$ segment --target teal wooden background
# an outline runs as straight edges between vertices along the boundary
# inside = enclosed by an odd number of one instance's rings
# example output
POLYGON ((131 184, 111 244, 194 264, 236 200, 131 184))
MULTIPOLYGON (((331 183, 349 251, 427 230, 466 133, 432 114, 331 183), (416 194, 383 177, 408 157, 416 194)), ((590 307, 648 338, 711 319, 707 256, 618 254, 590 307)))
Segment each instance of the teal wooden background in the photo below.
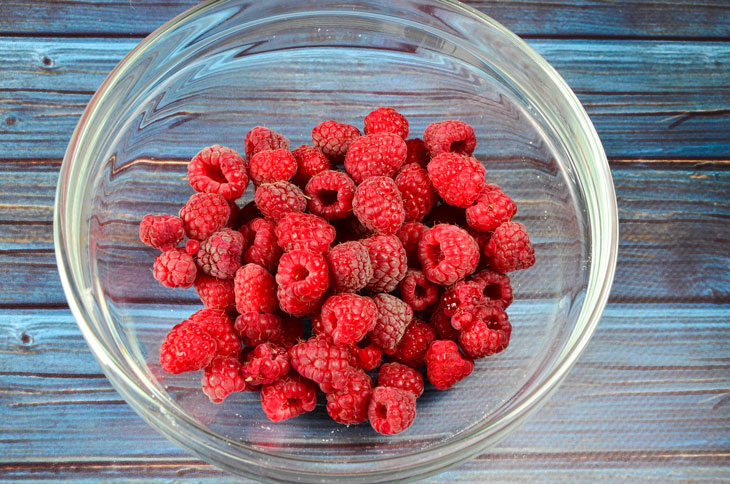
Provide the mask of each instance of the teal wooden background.
MULTIPOLYGON (((593 340, 557 394, 517 432, 479 458, 426 481, 430 483, 539 482, 730 482, 730 3, 724 0, 683 1, 679 0, 496 0, 467 2, 521 34, 559 70, 583 102, 600 135, 610 160, 619 203, 621 236, 617 276, 610 302, 593 340)), ((56 180, 65 146, 86 103, 112 67, 152 29, 195 3, 187 1, 20 1, 0 2, 0 482, 161 483, 231 483, 231 477, 183 452, 150 429, 110 387, 86 346, 65 303, 53 258, 51 217, 56 180)))

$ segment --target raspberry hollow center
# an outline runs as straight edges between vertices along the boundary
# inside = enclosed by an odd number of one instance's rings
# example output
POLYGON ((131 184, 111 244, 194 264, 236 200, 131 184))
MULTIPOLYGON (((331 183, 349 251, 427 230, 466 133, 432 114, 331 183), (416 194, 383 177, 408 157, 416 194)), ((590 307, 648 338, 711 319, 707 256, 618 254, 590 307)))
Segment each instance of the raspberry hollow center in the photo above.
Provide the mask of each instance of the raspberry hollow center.
POLYGON ((305 280, 309 275, 309 270, 304 267, 300 265, 293 268, 291 274, 292 281, 296 282, 305 280))
POLYGON ((450 151, 453 152, 457 153, 461 153, 465 151, 466 144, 466 140, 460 140, 452 143, 451 146, 450 151))
POLYGON ((227 179, 218 165, 206 165, 204 169, 206 176, 219 183, 226 183, 227 179))
POLYGON ((379 403, 376 407, 375 412, 376 416, 380 419, 386 419, 387 417, 387 409, 385 405, 379 403))
POLYGON ((324 206, 329 206, 337 203, 338 196, 338 192, 334 190, 322 190, 318 193, 318 197, 324 206))
POLYGON ((428 247, 428 251, 429 257, 437 265, 444 259, 444 255, 439 244, 433 244, 428 247))
POLYGON ((501 298, 501 293, 499 285, 495 284, 488 284, 484 289, 483 293, 487 298, 495 300, 501 298))

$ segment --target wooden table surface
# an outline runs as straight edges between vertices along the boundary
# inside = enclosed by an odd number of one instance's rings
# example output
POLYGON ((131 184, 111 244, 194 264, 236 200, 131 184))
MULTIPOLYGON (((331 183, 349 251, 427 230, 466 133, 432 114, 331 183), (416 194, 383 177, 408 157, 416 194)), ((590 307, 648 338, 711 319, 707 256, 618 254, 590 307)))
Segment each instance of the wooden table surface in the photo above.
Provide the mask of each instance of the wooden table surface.
MULTIPOLYGON (((540 482, 730 482, 730 3, 726 0, 496 0, 468 2, 521 35, 557 68, 582 101, 599 132, 611 164, 618 200, 621 236, 618 269, 609 305, 589 346, 557 394, 518 431, 474 461, 430 479, 429 483, 540 482)), ((52 238, 52 207, 58 172, 67 141, 88 100, 112 67, 150 31, 195 2, 183 0, 114 1, 21 0, 0 2, 0 412, 0 482, 231 483, 231 477, 171 444, 143 422, 110 386, 89 351, 67 307, 56 270, 52 238)))

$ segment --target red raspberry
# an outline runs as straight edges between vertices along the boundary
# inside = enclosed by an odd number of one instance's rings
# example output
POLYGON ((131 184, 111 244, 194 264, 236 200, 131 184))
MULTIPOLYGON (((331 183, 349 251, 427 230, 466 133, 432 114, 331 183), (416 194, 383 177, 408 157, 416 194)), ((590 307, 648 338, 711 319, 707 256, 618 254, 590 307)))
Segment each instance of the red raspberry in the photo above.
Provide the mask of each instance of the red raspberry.
POLYGON ((286 294, 301 300, 313 301, 321 297, 329 286, 329 269, 325 257, 320 254, 305 250, 294 250, 284 254, 280 260, 277 273, 275 277, 280 289, 283 289, 286 294))
POLYGON ((395 134, 405 140, 409 132, 409 124, 406 118, 394 109, 389 107, 381 107, 367 114, 364 120, 364 131, 366 135, 381 133, 390 133, 395 134))
POLYGON ((401 195, 396 184, 393 179, 385 176, 372 176, 358 186, 353 201, 353 212, 365 227, 378 233, 389 235, 394 234, 403 224, 405 217, 405 212, 401 195))
POLYGON ((240 371, 247 384, 253 385, 270 384, 288 373, 290 369, 288 351, 284 348, 272 343, 262 343, 255 347, 247 356, 241 367, 240 371))
POLYGON ((457 313, 460 310, 473 311, 478 305, 482 304, 484 300, 482 292, 482 288, 477 282, 471 281, 459 281, 442 296, 441 303, 446 315, 450 317, 457 313))
POLYGON ((347 218, 352 212, 352 204, 356 189, 356 185, 346 173, 332 170, 325 170, 313 176, 306 185, 305 192, 309 196, 308 207, 310 212, 329 220, 347 218))
POLYGON ((180 211, 179 215, 184 223, 187 236, 192 239, 200 240, 204 240, 227 224, 230 214, 230 208, 227 202, 221 195, 209 193, 197 193, 192 195, 186 204, 180 211))
POLYGON ((289 213, 282 218, 277 225, 275 230, 278 245, 286 252, 294 250, 307 250, 318 253, 323 254, 327 252, 336 235, 335 229, 324 219, 315 215, 300 213, 289 213))
POLYGON ((330 296, 322 306, 320 316, 315 316, 313 324, 321 328, 323 333, 336 345, 341 346, 350 345, 358 342, 374 328, 378 314, 377 307, 371 298, 348 293, 330 296))
POLYGON ((294 182, 301 186, 305 186, 310 179, 318 173, 330 169, 330 165, 329 161, 322 153, 319 149, 306 145, 302 145, 292 151, 292 154, 296 159, 298 167, 297 172, 294 177, 294 182))
POLYGON ((197 270, 193 258, 181 249, 175 248, 164 252, 155 258, 153 269, 153 274, 156 280, 166 287, 175 288, 175 287, 188 288, 192 286, 195 280, 197 270))
POLYGON ((403 246, 407 256, 409 266, 414 267, 420 267, 420 263, 418 259, 418 245, 423 235, 428 230, 427 226, 419 222, 406 222, 396 234, 403 246))
POLYGON ((261 390, 261 400, 262 408, 269 419, 276 422, 285 420, 313 410, 316 405, 316 386, 306 380, 295 374, 290 374, 270 384, 263 386, 261 390))
POLYGON ((407 270, 407 256, 400 241, 397 237, 390 235, 376 235, 359 241, 367 248, 373 270, 373 276, 366 286, 366 289, 373 292, 391 292, 397 287, 399 282, 404 278, 407 270))
POLYGON ((476 230, 482 232, 493 231, 501 224, 510 220, 516 213, 517 207, 510 197, 505 194, 497 185, 491 184, 487 184, 482 190, 475 202, 476 203, 465 210, 467 223, 476 230))
POLYGON ((395 352, 396 348, 404 333, 406 328, 410 323, 413 318, 413 312, 409 305, 400 299, 391 295, 382 293, 374 296, 373 299, 377 307, 378 314, 375 326, 370 334, 371 341, 382 349, 384 353, 391 355, 395 352))
POLYGON ((318 148, 329 160, 335 163, 341 162, 344 158, 352 142, 361 136, 360 132, 355 126, 330 120, 319 123, 312 129, 312 138, 314 147, 318 148))
POLYGON ((221 403, 231 393, 244 391, 246 387, 246 383, 240 373, 241 364, 236 358, 220 357, 216 357, 212 361, 204 370, 201 380, 202 389, 212 403, 221 403))
POLYGON ((431 159, 427 167, 428 174, 433 185, 443 200, 448 204, 463 208, 469 207, 477 200, 485 185, 485 170, 483 165, 474 158, 452 153, 444 153, 431 159))
POLYGON ((365 135, 352 142, 345 157, 344 164, 345 168, 356 183, 360 184, 368 178, 374 176, 394 176, 405 161, 407 152, 406 144, 399 135, 387 133, 365 135))
POLYGON ((357 424, 366 421, 368 417, 368 407, 372 391, 372 381, 368 375, 362 370, 348 370, 346 378, 346 382, 343 388, 327 394, 327 410, 332 419, 339 423, 348 425, 357 424))
POLYGON ((213 337, 197 325, 188 324, 184 322, 173 327, 167 335, 160 348, 160 362, 163 371, 173 374, 177 374, 188 371, 197 371, 206 367, 212 360, 216 353, 216 343, 213 337))
POLYGON ((437 390, 445 390, 467 377, 473 371, 474 363, 469 357, 464 357, 460 354, 456 343, 449 340, 435 340, 429 347, 426 353, 427 375, 428 379, 434 386, 437 390))
POLYGON ((407 155, 405 164, 416 163, 423 168, 425 168, 430 160, 430 155, 423 141, 419 138, 414 138, 405 140, 407 148, 407 155))
POLYGON ((430 322, 435 330, 439 339, 444 340, 458 341, 459 335, 459 331, 453 328, 450 316, 446 315, 443 306, 438 305, 432 314, 430 322))
POLYGON ((217 309, 225 311, 231 310, 235 308, 235 304, 234 281, 218 279, 207 275, 203 273, 199 273, 196 277, 194 284, 196 290, 201 300, 206 308, 217 309))
POLYGON ((293 155, 285 149, 278 149, 274 150, 265 150, 257 153, 249 160, 249 174, 254 184, 259 185, 265 183, 272 183, 278 181, 288 181, 293 177, 297 170, 297 163, 293 155))
POLYGON ((239 198, 244 192, 249 182, 244 159, 234 150, 218 145, 213 145, 202 150, 194 157, 188 165, 188 179, 191 186, 196 192, 215 193, 230 201, 239 198))
POLYGON ((185 250, 188 255, 193 256, 197 253, 200 247, 200 241, 194 239, 190 239, 186 242, 185 249, 185 250))
POLYGON ((228 226, 236 230, 240 230, 254 219, 257 218, 262 218, 263 216, 256 205, 255 201, 252 200, 247 203, 240 209, 235 203, 231 203, 231 214, 228 226))
POLYGON ((483 303, 486 299, 482 298, 482 303, 471 309, 459 309, 451 318, 451 325, 456 329, 462 330, 462 332, 476 322, 481 320, 486 321, 497 320, 503 312, 502 310, 495 306, 483 303))
POLYGON ((279 345, 287 349, 287 350, 302 340, 304 333, 304 325, 301 319, 286 314, 281 315, 281 324, 282 326, 281 335, 275 342, 279 345))
POLYGON ((406 275, 399 285, 401 296, 406 303, 415 311, 421 311, 437 302, 439 294, 439 289, 437 285, 429 281, 425 276, 422 271, 415 269, 408 269, 406 275))
POLYGON ((280 317, 276 314, 268 313, 260 313, 251 311, 243 313, 237 317, 233 326, 245 345, 253 347, 257 346, 263 343, 276 341, 281 338, 282 330, 282 325, 280 317))
POLYGON ((140 224, 139 233, 140 239, 145 245, 165 251, 175 248, 185 238, 185 233, 183 221, 179 217, 168 215, 159 215, 147 214, 143 218, 140 224))
POLYGON ((373 269, 370 260, 367 248, 359 242, 355 241, 348 241, 331 248, 327 255, 327 260, 330 271, 330 284, 337 292, 356 292, 364 288, 373 276, 373 269))
POLYGON ((453 284, 475 270, 479 261, 479 247, 471 236, 464 230, 454 225, 440 224, 428 230, 423 236, 419 244, 419 258, 425 275, 432 282, 443 285, 453 284))
POLYGON ((312 300, 310 299, 302 299, 288 294, 282 286, 277 289, 277 297, 279 302, 279 306, 282 311, 296 317, 307 317, 315 315, 321 307, 323 301, 321 297, 312 300))
POLYGON ((266 183, 261 185, 256 189, 255 196, 255 202, 263 215, 278 222, 286 213, 295 212, 299 213, 304 212, 307 206, 307 200, 300 188, 293 184, 285 181, 280 181, 272 183, 266 183))
POLYGON ((428 324, 422 321, 414 319, 407 327, 393 355, 393 359, 398 362, 413 368, 419 368, 425 364, 425 355, 429 346, 437 337, 435 330, 428 324))
POLYGON ((459 338, 459 342, 461 347, 468 356, 474 359, 482 358, 502 351, 508 346, 512 328, 506 313, 503 311, 497 310, 495 317, 488 319, 480 319, 471 324, 469 327, 461 331, 459 338))
POLYGON ((289 149, 289 140, 282 135, 265 127, 257 126, 252 129, 247 133, 244 141, 245 153, 246 158, 249 160, 257 153, 261 151, 268 150, 289 149))
POLYGON ((484 270, 477 273, 473 276, 473 281, 480 286, 483 296, 487 299, 489 304, 493 304, 504 311, 513 301, 513 292, 509 277, 491 270, 484 270))
POLYGON ((265 313, 273 313, 278 307, 276 295, 276 282, 273 276, 264 268, 256 264, 246 264, 235 273, 234 286, 236 309, 239 313, 243 313, 251 311, 265 313))
POLYGON ((233 324, 231 320, 225 312, 218 310, 205 308, 193 313, 185 322, 196 325, 200 327, 213 337, 216 342, 216 355, 226 357, 237 357, 240 353, 242 349, 241 341, 234 330, 233 324))
POLYGON ((382 359, 382 350, 376 345, 370 342, 369 337, 366 337, 358 343, 353 349, 356 361, 355 363, 356 367, 366 371, 370 371, 380 366, 382 359))
POLYGON ((411 392, 397 388, 378 386, 373 390, 368 409, 368 416, 371 425, 376 432, 387 435, 397 434, 405 430, 412 424, 416 414, 416 396, 411 392))
POLYGON ((499 226, 494 232, 488 242, 483 248, 483 252, 486 257, 491 268, 501 273, 505 273, 517 270, 526 269, 535 264, 535 256, 534 249, 524 225, 514 222, 506 222, 499 226))
POLYGON ((228 228, 223 228, 213 234, 202 242, 196 256, 196 263, 199 269, 210 276, 222 279, 232 279, 237 271, 241 266, 241 260, 244 247, 244 239, 241 233, 228 228))
POLYGON ((412 164, 403 166, 398 174, 395 178, 395 182, 401 195, 407 221, 420 221, 428 214, 435 205, 438 200, 438 195, 431 183, 426 169, 422 168, 417 164, 412 164))
POLYGON ((422 374, 410 367, 399 363, 388 363, 381 366, 378 375, 378 387, 389 387, 398 388, 402 390, 408 391, 414 394, 416 398, 420 397, 423 393, 424 389, 424 383, 422 374))
POLYGON ((274 222, 260 218, 255 218, 247 226, 242 228, 241 231, 245 238, 251 240, 251 244, 245 252, 243 256, 244 262, 258 264, 273 273, 283 252, 278 245, 275 232, 276 226, 274 222))
POLYGON ((430 124, 426 129, 424 135, 424 143, 432 158, 446 152, 450 152, 470 156, 475 150, 477 143, 473 128, 468 124, 462 121, 452 120, 448 120, 430 124))
POLYGON ((350 348, 336 346, 324 336, 315 336, 292 347, 289 351, 291 367, 302 376, 313 381, 328 390, 341 389, 345 387, 347 370, 352 369, 353 359, 350 348))

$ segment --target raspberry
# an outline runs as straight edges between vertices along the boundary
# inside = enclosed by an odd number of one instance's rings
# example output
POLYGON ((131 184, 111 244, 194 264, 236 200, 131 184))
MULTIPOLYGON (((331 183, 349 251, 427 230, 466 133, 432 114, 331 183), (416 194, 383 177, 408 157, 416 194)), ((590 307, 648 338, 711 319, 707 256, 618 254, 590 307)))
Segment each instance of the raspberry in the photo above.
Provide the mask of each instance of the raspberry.
POLYGON ((407 257, 402 245, 397 237, 390 235, 376 235, 369 238, 359 241, 367 248, 373 270, 373 276, 366 286, 367 289, 373 292, 389 292, 394 291, 398 284, 405 276, 407 269, 407 257))
POLYGON ((252 241, 250 246, 245 252, 243 256, 244 262, 258 264, 273 273, 283 252, 277 243, 275 230, 276 226, 274 222, 260 218, 255 218, 247 226, 242 228, 241 231, 245 238, 252 241))
POLYGON ((535 264, 535 252, 524 225, 514 222, 506 222, 496 228, 490 239, 483 249, 483 252, 486 257, 491 268, 501 273, 505 273, 517 270, 526 269, 535 264))
POLYGON ((218 145, 213 145, 202 150, 194 157, 188 165, 188 179, 191 186, 196 192, 215 193, 230 201, 239 198, 244 192, 249 182, 244 159, 234 150, 218 145))
POLYGON ((199 240, 204 240, 224 226, 228 221, 230 214, 230 208, 227 202, 221 195, 209 193, 197 193, 192 195, 186 204, 180 211, 179 216, 183 220, 185 227, 185 232, 189 238, 199 240))
POLYGON ((241 374, 245 380, 247 384, 253 385, 270 384, 288 373, 290 368, 288 353, 286 349, 275 344, 269 343, 262 343, 255 347, 247 356, 240 369, 241 374))
POLYGON ((430 325, 422 321, 414 319, 407 327, 393 355, 393 359, 398 362, 413 368, 419 368, 425 364, 425 355, 429 346, 437 337, 436 333, 430 325))
POLYGON ((331 162, 337 163, 343 160, 352 142, 361 136, 360 132, 355 126, 330 120, 319 123, 312 129, 312 138, 314 147, 318 148, 331 162))
POLYGON ((401 195, 396 184, 393 179, 385 176, 372 176, 358 186, 353 201, 353 212, 365 227, 378 233, 389 235, 394 234, 403 224, 405 217, 405 212, 401 195))
POLYGON ((432 314, 431 320, 430 321, 434 328, 439 339, 444 340, 458 341, 459 335, 459 331, 453 328, 450 316, 446 315, 445 311, 442 305, 438 305, 432 314))
POLYGON ((411 392, 417 398, 421 396, 424 390, 424 382, 421 373, 410 367, 399 363, 388 363, 381 366, 378 375, 378 387, 392 387, 411 392))
POLYGON ((345 388, 346 380, 346 371, 352 369, 353 359, 349 347, 337 347, 324 336, 315 336, 292 347, 289 351, 291 367, 302 376, 317 383, 328 390, 345 388))
POLYGON ((183 221, 179 217, 168 215, 159 215, 147 214, 143 218, 140 224, 139 231, 139 236, 141 240, 145 245, 165 251, 175 248, 185 237, 185 233, 183 221))
POLYGON ((195 280, 197 270, 193 258, 181 249, 175 248, 164 252, 155 258, 153 269, 153 274, 156 280, 166 287, 175 288, 175 287, 188 288, 192 286, 195 280))
POLYGON ((244 379, 239 372, 242 364, 235 358, 221 357, 216 357, 212 361, 204 370, 201 380, 202 389, 212 403, 221 403, 230 394, 234 392, 242 392, 247 387, 244 379))
POLYGON ((391 355, 393 354, 404 333, 406 328, 410 323, 413 317, 413 312, 409 305, 400 299, 391 295, 382 293, 374 296, 373 299, 377 307, 378 314, 375 326, 370 334, 371 341, 382 349, 384 353, 391 355))
POLYGON ((483 296, 487 299, 489 304, 493 304, 504 311, 513 301, 513 292, 509 277, 505 275, 489 270, 484 270, 477 273, 473 276, 473 281, 480 286, 483 296))
POLYGON ((264 268, 256 264, 251 263, 243 266, 235 273, 234 286, 236 309, 241 314, 251 311, 265 313, 273 313, 278 307, 276 296, 276 282, 273 276, 264 268))
POLYGON ((279 181, 272 183, 266 183, 261 185, 256 189, 255 196, 255 202, 263 215, 278 222, 286 213, 295 212, 304 212, 307 206, 307 200, 300 188, 293 184, 285 181, 279 181))
POLYGON ((194 239, 190 239, 186 242, 185 249, 185 250, 188 255, 193 256, 197 253, 200 247, 200 241, 194 239))
POLYGON ((199 269, 210 276, 222 279, 232 279, 237 271, 241 266, 241 259, 243 251, 244 238, 240 232, 227 228, 223 228, 213 234, 202 242, 196 256, 196 263, 199 269))
POLYGON ((212 360, 216 353, 216 343, 212 336, 198 326, 184 322, 173 327, 167 335, 160 348, 160 361, 163 371, 173 374, 177 374, 188 371, 198 371, 207 366, 212 360))
POLYGON ((426 129, 424 135, 424 143, 432 158, 442 153, 449 152, 465 155, 470 155, 474 152, 477 143, 473 128, 468 124, 463 121, 450 120, 430 124, 426 129))
POLYGON ((327 252, 336 235, 335 230, 326 220, 315 215, 300 213, 289 213, 282 218, 277 225, 275 230, 278 245, 286 252, 294 250, 307 250, 318 253, 323 254, 327 252))
POLYGON ((235 230, 240 230, 254 219, 257 218, 262 218, 263 216, 256 205, 255 201, 252 200, 247 203, 240 209, 235 203, 231 203, 231 214, 228 226, 229 226, 235 230))
POLYGON ((322 296, 329 286, 329 269, 325 257, 320 254, 305 250, 294 250, 285 254, 281 257, 275 278, 278 285, 288 295, 300 300, 313 301, 322 296))
POLYGON ((243 349, 239 338, 234 330, 232 321, 224 311, 205 308, 194 312, 185 322, 190 324, 197 325, 213 337, 216 343, 216 355, 226 357, 237 357, 243 349))
POLYGON ((257 153, 261 151, 268 150, 289 149, 289 140, 282 135, 265 127, 257 126, 252 129, 246 134, 244 142, 245 152, 245 157, 249 160, 257 153))
POLYGON ((407 148, 407 155, 405 164, 416 163, 421 167, 425 168, 430 160, 430 155, 423 141, 419 138, 414 138, 405 140, 407 148))
POLYGON ((368 336, 358 343, 353 349, 355 353, 355 367, 368 371, 375 369, 381 364, 382 358, 382 350, 376 345, 370 342, 368 336))
POLYGON ((399 285, 402 299, 415 311, 421 311, 437 302, 439 290, 438 286, 427 279, 421 270, 413 269, 408 269, 406 275, 399 285))
POLYGON ((428 174, 433 185, 443 200, 448 204, 463 208, 469 207, 476 201, 485 186, 485 170, 483 165, 474 158, 452 153, 444 153, 431 159, 427 167, 428 174))
POLYGON ((355 182, 359 184, 368 178, 374 176, 394 176, 405 161, 407 152, 406 144, 399 135, 387 133, 379 133, 363 136, 353 141, 349 148, 345 157, 344 164, 346 170, 352 177, 355 182))
POLYGON ((416 397, 412 392, 406 391, 398 388, 379 386, 373 390, 368 409, 368 416, 371 425, 376 432, 387 435, 397 434, 407 429, 412 423, 416 415, 416 397))
POLYGON ((323 333, 336 345, 341 346, 349 345, 359 342, 369 332, 374 328, 378 314, 378 310, 372 299, 349 293, 330 296, 322 306, 320 315, 313 318, 318 321, 312 323, 322 328, 323 333))
POLYGON ((482 232, 493 231, 501 224, 510 220, 516 213, 517 207, 510 197, 505 194, 497 185, 491 184, 487 184, 482 190, 475 202, 476 203, 465 210, 467 223, 476 230, 482 232))
POLYGON ((467 377, 473 371, 474 365, 473 361, 468 357, 464 357, 460 354, 457 346, 455 342, 448 340, 435 340, 429 347, 426 353, 427 377, 436 389, 441 390, 445 390, 467 377))
POLYGON ((405 220, 410 221, 420 221, 430 212, 438 200, 438 195, 436 191, 433 187, 429 178, 427 170, 414 163, 409 165, 404 165, 398 174, 395 178, 395 182, 401 195, 405 212, 405 220))
POLYGON ((264 150, 257 153, 249 160, 249 174, 254 184, 259 185, 265 183, 272 183, 278 181, 287 181, 293 177, 297 170, 297 163, 293 155, 285 149, 278 149, 274 150, 264 150))
POLYGON ((403 139, 407 138, 409 131, 409 123, 405 117, 394 109, 389 107, 381 107, 367 114, 364 120, 364 131, 366 135, 378 133, 391 133, 397 135, 403 139))
POLYGON ((329 170, 325 170, 313 176, 306 185, 305 192, 309 196, 308 207, 310 212, 329 220, 347 218, 352 212, 352 204, 356 189, 356 185, 346 173, 338 171, 329 170))
POLYGON ((289 374, 284 377, 262 387, 260 396, 262 408, 269 419, 276 422, 292 418, 304 413, 314 410, 316 403, 316 386, 295 374, 289 374))
POLYGON ((275 342, 279 345, 287 349, 287 350, 299 342, 303 338, 304 332, 304 325, 301 319, 285 314, 281 316, 281 322, 282 328, 280 337, 275 342))
POLYGON ((418 245, 423 235, 428 230, 427 226, 419 222, 406 222, 396 233, 396 235, 402 243, 408 259, 408 265, 412 267, 420 267, 420 263, 418 260, 418 245))
POLYGON ((512 328, 506 313, 503 311, 497 310, 495 317, 488 319, 480 319, 471 324, 469 327, 461 331, 459 338, 459 342, 461 347, 468 356, 474 359, 482 358, 502 351, 508 346, 512 328))
POLYGON ((327 411, 331 418, 337 422, 348 425, 357 424, 366 421, 368 417, 368 407, 372 391, 372 381, 368 375, 362 370, 349 370, 346 375, 346 382, 343 388, 327 394, 327 411))
POLYGON ((313 300, 307 299, 301 299, 287 294, 283 287, 279 287, 277 290, 277 297, 279 302, 279 306, 282 311, 296 317, 306 317, 315 315, 319 310, 322 304, 322 297, 313 300))
POLYGON ((234 325, 235 330, 246 346, 257 346, 263 343, 276 341, 281 337, 282 329, 281 319, 278 315, 270 313, 261 313, 252 311, 243 313, 236 318, 234 325))
POLYGON ((497 320, 503 312, 502 310, 495 306, 483 303, 487 300, 482 297, 482 302, 470 309, 459 309, 451 318, 451 324, 455 329, 464 330, 471 327, 471 325, 478 321, 488 321, 497 320))
POLYGON ((348 241, 331 248, 327 255, 327 260, 330 271, 330 284, 337 292, 356 292, 364 288, 373 276, 373 270, 368 252, 364 245, 356 241, 348 241))
POLYGON ((297 172, 294 177, 294 182, 301 186, 305 186, 310 179, 318 173, 330 169, 330 164, 328 160, 319 149, 306 145, 302 145, 292 151, 292 154, 296 159, 298 167, 297 172))
POLYGON ((475 270, 479 261, 479 247, 471 236, 464 230, 454 225, 440 224, 433 227, 426 232, 419 243, 419 258, 425 275, 432 282, 443 285, 453 284, 475 270))
POLYGON ((482 304, 483 300, 482 287, 477 283, 473 281, 459 281, 444 294, 441 301, 445 314, 450 317, 457 313, 458 310, 462 310, 473 311, 478 305, 482 304))

